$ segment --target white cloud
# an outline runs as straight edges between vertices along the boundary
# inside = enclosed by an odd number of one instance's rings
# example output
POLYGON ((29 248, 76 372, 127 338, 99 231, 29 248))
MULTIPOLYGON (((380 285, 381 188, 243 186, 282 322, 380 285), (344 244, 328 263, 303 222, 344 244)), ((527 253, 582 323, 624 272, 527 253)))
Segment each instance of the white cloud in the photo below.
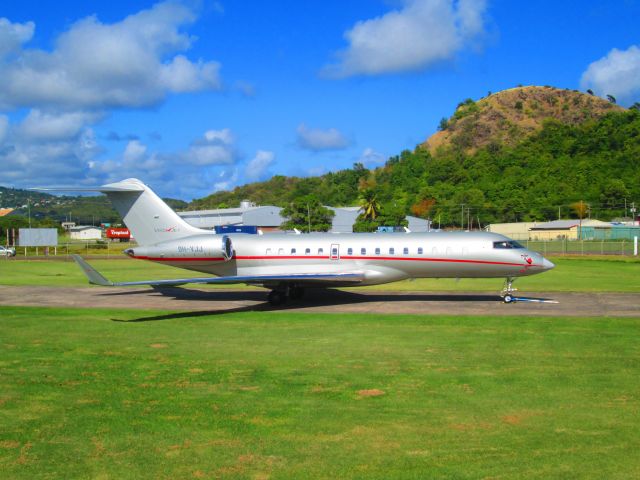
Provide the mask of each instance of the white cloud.
POLYGON ((297 129, 297 143, 301 148, 314 151, 335 150, 345 149, 349 146, 350 142, 341 132, 334 128, 327 129, 309 128, 304 124, 300 124, 297 129))
POLYGON ((210 130, 206 131, 204 135, 204 139, 208 142, 214 143, 215 142, 219 142, 223 144, 230 145, 234 142, 234 138, 232 133, 230 129, 226 128, 221 130, 210 130))
POLYGON ((157 186, 160 191, 189 195, 202 190, 210 192, 220 170, 234 168, 238 159, 231 130, 212 130, 183 149, 169 153, 153 152, 133 134, 110 134, 108 139, 127 141, 122 151, 105 158, 105 151, 98 143, 92 126, 104 120, 112 109, 157 106, 173 93, 220 90, 220 64, 204 59, 189 59, 187 54, 195 39, 185 29, 197 19, 194 10, 188 6, 198 2, 168 1, 158 3, 114 23, 104 23, 94 15, 71 24, 53 40, 51 49, 32 48, 27 44, 34 37, 34 22, 16 23, 0 17, 0 110, 26 110, 26 117, 12 123, 6 115, 0 115, 0 163, 3 167, 2 182, 19 188, 40 185, 66 185, 72 181, 79 184, 97 185, 135 175, 157 186))
POLYGON ((62 140, 71 139, 77 137, 83 130, 87 124, 92 124, 101 118, 100 114, 85 112, 65 112, 56 114, 43 112, 37 109, 30 111, 23 121, 16 128, 16 133, 26 141, 39 141, 62 140))
MULTIPOLYGON (((162 195, 179 196, 183 198, 192 198, 210 193, 215 189, 233 187, 238 180, 237 167, 238 158, 233 143, 225 144, 232 136, 230 130, 208 131, 213 140, 208 141, 204 135, 183 149, 167 153, 153 151, 138 139, 128 141, 120 153, 104 158, 104 150, 98 143, 93 129, 85 127, 78 131, 71 128, 51 128, 50 134, 41 136, 36 141, 24 133, 23 125, 12 126, 5 115, 0 115, 0 164, 3 168, 2 185, 25 188, 42 185, 50 186, 75 184, 95 186, 120 180, 129 177, 137 177, 151 185, 162 195)), ((52 119, 50 124, 55 125, 56 121, 52 119)))
POLYGON ((21 45, 33 36, 34 23, 12 23, 5 19, 0 21, 0 54, 10 48, 14 55, 0 57, 0 106, 6 108, 35 107, 43 109, 49 107, 77 110, 148 106, 158 104, 170 93, 215 90, 221 87, 218 62, 204 60, 190 61, 181 53, 190 48, 193 38, 181 31, 181 27, 194 21, 196 16, 190 9, 179 3, 166 1, 127 17, 122 21, 110 24, 101 23, 95 16, 85 18, 75 23, 56 38, 54 50, 26 49, 21 45))
POLYGON ((358 160, 362 164, 369 168, 374 167, 381 165, 385 162, 385 156, 371 148, 365 148, 358 160))
POLYGON ((0 58, 19 49, 21 45, 32 39, 35 28, 35 24, 32 22, 27 22, 23 24, 17 23, 11 23, 7 18, 0 18, 0 58))
POLYGON ((343 35, 350 45, 345 49, 337 53, 338 62, 327 66, 322 70, 324 74, 331 77, 340 78, 358 75, 376 75, 424 69, 436 63, 452 59, 455 54, 484 32, 484 13, 486 9, 486 0, 405 0, 403 7, 376 18, 358 22, 343 35))
POLYGON ((94 178, 94 184, 102 184, 120 180, 126 177, 134 177, 142 179, 162 195, 179 196, 186 199, 207 194, 219 189, 227 189, 233 187, 238 179, 237 168, 238 156, 235 150, 233 133, 228 129, 208 130, 200 137, 194 140, 187 148, 167 153, 150 151, 149 147, 138 140, 129 141, 121 154, 106 160, 93 159, 88 165, 90 169, 89 177, 94 178))
POLYGON ((237 161, 237 154, 234 147, 234 137, 230 129, 224 129, 222 130, 209 130, 200 138, 194 141, 184 156, 184 161, 193 165, 205 166, 210 165, 232 164, 237 161))
POLYGON ((258 150, 255 156, 248 164, 245 171, 245 176, 251 181, 255 181, 263 179, 264 176, 268 169, 272 164, 275 159, 275 154, 270 151, 258 150))
POLYGON ((7 135, 9 128, 9 120, 7 116, 5 115, 1 115, 0 113, 0 145, 2 145, 7 135))
POLYGON ((142 160, 148 148, 138 140, 133 140, 128 142, 128 143, 123 154, 123 158, 125 162, 134 162, 142 160))
POLYGON ((603 96, 609 94, 615 96, 619 104, 628 105, 640 100, 640 50, 638 46, 633 45, 626 50, 613 49, 604 57, 590 64, 581 77, 581 88, 586 89, 592 89, 597 94, 603 96))

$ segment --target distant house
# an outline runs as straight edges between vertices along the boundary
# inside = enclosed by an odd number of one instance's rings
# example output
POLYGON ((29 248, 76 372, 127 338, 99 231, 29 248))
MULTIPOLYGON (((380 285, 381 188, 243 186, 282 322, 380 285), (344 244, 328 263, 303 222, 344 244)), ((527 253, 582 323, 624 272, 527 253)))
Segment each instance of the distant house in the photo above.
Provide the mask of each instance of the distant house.
POLYGON ((572 240, 581 239, 585 240, 594 239, 592 232, 597 229, 611 229, 613 224, 591 219, 583 219, 582 223, 577 219, 570 219, 568 220, 557 220, 538 224, 531 228, 530 227, 529 240, 554 240, 563 239, 572 240))
POLYGON ((539 224, 535 222, 515 222, 513 223, 501 223, 491 224, 487 227, 487 231, 500 234, 515 240, 529 240, 530 230, 539 224))
POLYGON ((102 231, 99 227, 91 226, 77 226, 69 228, 70 238, 76 240, 98 240, 102 238, 102 231))
POLYGON ((0 217, 6 216, 7 215, 13 211, 15 210, 12 208, 0 208, 0 217))

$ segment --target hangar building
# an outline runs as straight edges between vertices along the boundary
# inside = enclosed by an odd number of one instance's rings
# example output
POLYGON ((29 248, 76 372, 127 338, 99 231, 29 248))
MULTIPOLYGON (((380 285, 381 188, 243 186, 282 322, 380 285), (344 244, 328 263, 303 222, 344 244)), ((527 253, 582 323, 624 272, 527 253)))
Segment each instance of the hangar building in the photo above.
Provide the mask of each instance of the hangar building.
MULTIPOLYGON (((246 225, 256 226, 262 231, 266 233, 280 230, 280 225, 286 220, 281 214, 282 208, 274 206, 257 206, 253 203, 245 200, 241 204, 239 208, 233 208, 177 212, 185 221, 196 227, 206 229, 213 229, 218 226, 231 225, 237 226, 246 225)), ((360 207, 326 207, 335 212, 330 233, 353 233, 353 226, 360 211, 360 207)), ((414 232, 425 232, 429 230, 428 221, 416 217, 408 216, 409 229, 414 232)))
POLYGON ((285 220, 280 214, 282 208, 274 206, 258 206, 248 201, 243 201, 239 208, 205 210, 177 212, 186 222, 196 227, 206 229, 212 229, 217 226, 230 225, 253 225, 265 232, 280 230, 280 226, 285 220))
POLYGON ((102 232, 101 228, 93 226, 76 226, 69 229, 69 234, 71 239, 82 240, 99 240, 102 236, 102 232))

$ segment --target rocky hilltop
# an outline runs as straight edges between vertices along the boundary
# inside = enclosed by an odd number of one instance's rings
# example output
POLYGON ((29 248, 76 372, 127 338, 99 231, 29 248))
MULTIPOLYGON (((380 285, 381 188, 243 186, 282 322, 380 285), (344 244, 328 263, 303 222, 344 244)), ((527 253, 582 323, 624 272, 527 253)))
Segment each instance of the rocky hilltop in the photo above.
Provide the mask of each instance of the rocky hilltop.
POLYGON ((604 99, 586 93, 549 87, 528 86, 509 89, 488 96, 476 101, 469 99, 460 103, 452 116, 441 121, 440 130, 422 144, 434 155, 439 149, 458 149, 471 153, 492 143, 503 146, 513 146, 532 134, 541 130, 545 120, 554 119, 568 125, 578 125, 590 120, 597 119, 613 111, 621 111, 625 109, 604 99))

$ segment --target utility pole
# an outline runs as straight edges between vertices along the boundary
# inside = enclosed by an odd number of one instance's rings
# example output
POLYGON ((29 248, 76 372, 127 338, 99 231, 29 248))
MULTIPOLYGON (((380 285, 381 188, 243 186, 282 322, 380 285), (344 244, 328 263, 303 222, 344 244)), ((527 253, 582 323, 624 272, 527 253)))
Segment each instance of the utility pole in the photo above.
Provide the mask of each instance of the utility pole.
POLYGON ((308 233, 310 233, 311 226, 310 217, 310 208, 309 203, 307 203, 308 217, 308 233))
POLYGON ((461 230, 464 230, 464 204, 461 204, 461 230))
POLYGON ((562 219, 561 218, 561 206, 558 206, 558 220, 562 219))
POLYGON ((29 196, 27 200, 28 210, 28 219, 29 229, 31 229, 31 223, 30 206, 30 199, 29 196))

